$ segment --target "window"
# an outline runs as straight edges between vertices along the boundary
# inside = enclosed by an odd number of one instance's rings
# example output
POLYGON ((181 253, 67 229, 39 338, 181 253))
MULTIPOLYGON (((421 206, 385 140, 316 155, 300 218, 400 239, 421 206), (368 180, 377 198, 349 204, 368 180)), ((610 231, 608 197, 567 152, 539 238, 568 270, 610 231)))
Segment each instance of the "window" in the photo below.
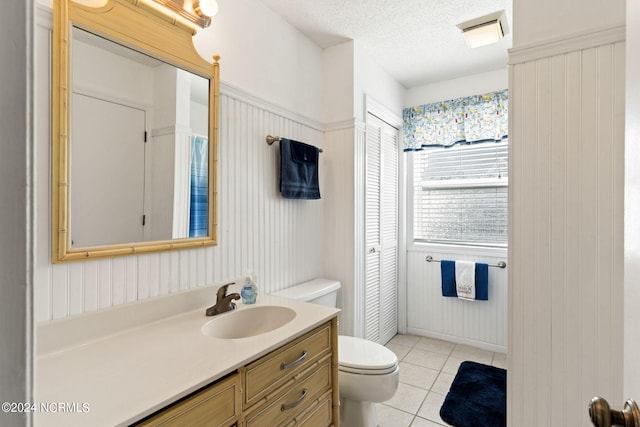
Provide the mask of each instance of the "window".
POLYGON ((414 222, 413 238, 415 242, 442 243, 451 244, 502 247, 507 246, 508 156, 508 144, 506 140, 498 143, 493 142, 470 145, 457 145, 447 148, 430 148, 414 153, 414 222))
POLYGON ((508 187, 508 97, 507 90, 407 108, 403 112, 405 149, 413 159, 413 241, 419 242, 498 247, 507 247, 508 187))

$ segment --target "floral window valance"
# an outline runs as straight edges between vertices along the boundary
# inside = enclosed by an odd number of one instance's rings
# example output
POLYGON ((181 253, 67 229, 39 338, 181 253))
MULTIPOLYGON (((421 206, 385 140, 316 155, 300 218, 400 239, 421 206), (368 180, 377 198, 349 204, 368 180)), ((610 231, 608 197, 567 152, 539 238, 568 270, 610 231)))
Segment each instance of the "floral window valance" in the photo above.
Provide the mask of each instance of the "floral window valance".
POLYGON ((506 139, 508 135, 508 91, 504 90, 481 95, 477 95, 403 109, 404 133, 404 151, 419 151, 426 147, 447 147, 462 143, 496 142, 506 139))

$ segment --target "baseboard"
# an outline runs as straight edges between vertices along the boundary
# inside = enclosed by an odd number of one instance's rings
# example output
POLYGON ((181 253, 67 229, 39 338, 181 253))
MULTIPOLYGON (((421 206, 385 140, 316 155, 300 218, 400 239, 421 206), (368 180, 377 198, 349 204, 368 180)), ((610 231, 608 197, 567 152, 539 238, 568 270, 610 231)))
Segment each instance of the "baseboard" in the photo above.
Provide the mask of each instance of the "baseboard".
POLYGON ((475 340, 469 338, 445 334, 416 328, 408 327, 406 332, 409 334, 443 340, 459 344, 463 344, 494 352, 506 354, 507 352, 507 347, 501 345, 475 340))

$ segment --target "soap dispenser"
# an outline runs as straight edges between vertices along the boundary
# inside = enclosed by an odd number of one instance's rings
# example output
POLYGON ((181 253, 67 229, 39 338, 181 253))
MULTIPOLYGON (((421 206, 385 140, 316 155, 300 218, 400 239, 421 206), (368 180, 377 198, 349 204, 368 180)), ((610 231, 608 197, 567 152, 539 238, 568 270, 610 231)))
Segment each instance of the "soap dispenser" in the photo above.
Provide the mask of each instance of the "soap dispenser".
POLYGON ((246 283, 242 286, 240 294, 241 294, 243 304, 255 304, 258 292, 258 289, 256 283, 256 276, 252 274, 247 277, 246 283))

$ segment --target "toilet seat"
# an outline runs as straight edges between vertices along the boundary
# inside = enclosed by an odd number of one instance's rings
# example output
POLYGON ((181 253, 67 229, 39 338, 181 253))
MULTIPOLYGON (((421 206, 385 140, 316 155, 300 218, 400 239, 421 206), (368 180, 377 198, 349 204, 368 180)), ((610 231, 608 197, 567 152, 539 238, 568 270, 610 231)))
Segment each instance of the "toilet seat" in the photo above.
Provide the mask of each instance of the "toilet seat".
POLYGON ((339 371, 344 372, 362 375, 384 375, 395 372, 397 365, 386 369, 381 370, 365 369, 357 369, 341 366, 339 366, 339 371))
POLYGON ((397 357, 392 351, 377 343, 365 339, 341 335, 338 338, 338 349, 339 371, 365 375, 382 375, 392 373, 397 369, 398 362, 397 357))

